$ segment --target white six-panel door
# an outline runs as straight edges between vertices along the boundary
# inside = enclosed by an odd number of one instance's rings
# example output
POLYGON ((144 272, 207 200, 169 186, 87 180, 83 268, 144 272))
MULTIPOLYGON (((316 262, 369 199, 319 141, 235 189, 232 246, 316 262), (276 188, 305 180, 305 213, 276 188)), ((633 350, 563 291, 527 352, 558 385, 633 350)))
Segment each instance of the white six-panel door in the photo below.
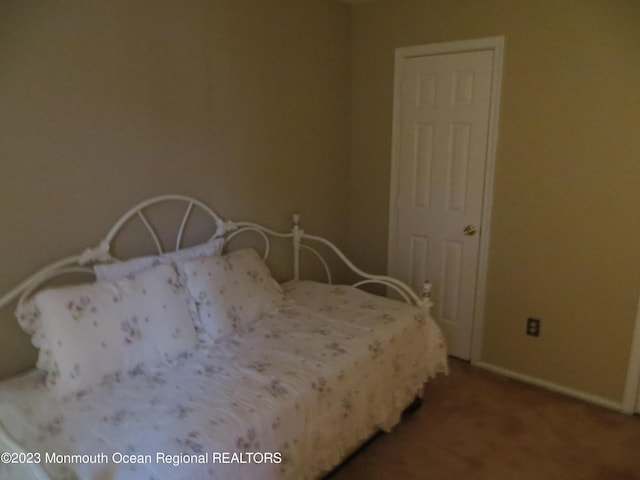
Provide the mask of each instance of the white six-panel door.
POLYGON ((443 329, 450 354, 465 359, 470 359, 481 239, 485 226, 483 222, 485 183, 490 127, 491 100, 495 50, 485 50, 396 57, 396 81, 394 135, 389 262, 389 273, 406 281, 418 291, 424 279, 433 282, 434 317, 443 329))

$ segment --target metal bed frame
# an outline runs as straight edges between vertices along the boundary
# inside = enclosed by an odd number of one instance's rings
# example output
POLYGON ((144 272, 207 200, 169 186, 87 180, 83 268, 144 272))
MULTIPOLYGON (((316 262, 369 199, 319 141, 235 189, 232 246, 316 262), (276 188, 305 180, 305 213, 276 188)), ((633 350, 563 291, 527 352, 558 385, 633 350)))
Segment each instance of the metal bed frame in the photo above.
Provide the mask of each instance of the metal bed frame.
POLYGON ((19 306, 45 282, 55 277, 70 273, 94 273, 90 265, 120 261, 111 255, 111 247, 116 236, 135 216, 142 222, 151 236, 158 254, 165 253, 158 235, 145 214, 145 210, 152 206, 168 202, 179 202, 187 204, 176 238, 175 251, 181 248, 185 231, 194 208, 199 208, 213 220, 215 228, 212 238, 224 238, 226 243, 243 232, 254 232, 261 236, 265 244, 263 261, 269 256, 271 245, 270 237, 291 239, 293 249, 293 280, 300 280, 300 251, 305 250, 310 252, 322 263, 329 285, 333 281, 329 265, 319 251, 305 242, 321 244, 327 247, 353 272, 360 278, 353 286, 358 287, 368 284, 380 284, 396 292, 406 302, 428 310, 431 305, 430 299, 431 285, 428 281, 423 284, 422 296, 418 296, 410 287, 403 282, 390 276, 369 274, 356 267, 335 244, 322 237, 305 233, 300 226, 300 214, 293 214, 291 232, 278 232, 253 222, 224 220, 213 210, 201 201, 185 195, 169 194, 150 198, 137 204, 118 219, 105 236, 95 247, 85 249, 82 253, 64 258, 48 265, 37 271, 0 298, 0 308, 4 308, 17 298, 19 306))

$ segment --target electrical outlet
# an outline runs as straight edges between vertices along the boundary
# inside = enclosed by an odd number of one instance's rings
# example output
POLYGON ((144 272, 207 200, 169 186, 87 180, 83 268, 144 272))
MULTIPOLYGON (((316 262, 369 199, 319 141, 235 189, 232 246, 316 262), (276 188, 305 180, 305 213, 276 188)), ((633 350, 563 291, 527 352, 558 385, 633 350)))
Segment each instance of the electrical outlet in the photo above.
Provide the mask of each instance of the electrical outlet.
POLYGON ((531 318, 527 318, 526 329, 526 334, 529 336, 539 337, 540 333, 540 319, 533 318, 529 317, 531 318))

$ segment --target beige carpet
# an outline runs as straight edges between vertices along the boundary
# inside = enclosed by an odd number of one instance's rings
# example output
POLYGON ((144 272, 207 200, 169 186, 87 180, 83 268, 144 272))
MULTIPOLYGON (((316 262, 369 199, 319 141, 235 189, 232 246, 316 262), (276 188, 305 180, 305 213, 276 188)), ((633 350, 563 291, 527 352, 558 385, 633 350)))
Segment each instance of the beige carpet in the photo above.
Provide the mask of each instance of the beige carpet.
POLYGON ((640 417, 623 415, 495 375, 452 359, 449 377, 441 376, 426 385, 423 406, 402 422, 392 433, 379 436, 327 479, 333 480, 377 479, 485 480, 579 480, 640 480, 640 417))

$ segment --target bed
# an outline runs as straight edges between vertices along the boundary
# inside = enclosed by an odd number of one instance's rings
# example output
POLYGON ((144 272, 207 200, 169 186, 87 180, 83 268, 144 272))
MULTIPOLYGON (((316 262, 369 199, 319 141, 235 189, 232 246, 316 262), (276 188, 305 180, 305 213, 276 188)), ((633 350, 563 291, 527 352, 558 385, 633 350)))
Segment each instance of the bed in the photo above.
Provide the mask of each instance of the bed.
POLYGON ((443 336, 429 314, 428 283, 421 297, 397 279, 361 272, 331 241, 305 233, 296 214, 290 232, 277 232, 252 222, 223 221, 208 205, 184 195, 164 195, 141 202, 122 216, 98 245, 45 267, 0 298, 0 307, 16 306, 17 319, 39 349, 37 369, 0 381, 0 479, 164 480, 169 479, 312 479, 326 474, 378 430, 389 431, 399 422, 404 409, 422 394, 423 383, 448 369, 443 336), (143 222, 159 253, 120 261, 111 256, 113 240, 135 219, 143 222), (145 213, 148 208, 171 203, 186 205, 173 252, 163 254, 162 242, 145 213), (293 270, 290 282, 276 283, 266 265, 273 238, 292 242, 293 270), (202 244, 183 249, 183 235, 195 209, 204 212, 215 233, 202 244), (332 284, 330 268, 314 243, 333 253, 361 279, 352 286, 332 284), (301 252, 308 252, 326 271, 327 283, 301 279, 301 252), (243 232, 255 233, 264 241, 260 251, 246 247, 228 252, 228 242, 243 232), (94 274, 97 281, 53 287, 46 283, 62 275, 79 272, 94 274), (373 283, 383 285, 395 299, 373 295, 356 287, 373 283))

